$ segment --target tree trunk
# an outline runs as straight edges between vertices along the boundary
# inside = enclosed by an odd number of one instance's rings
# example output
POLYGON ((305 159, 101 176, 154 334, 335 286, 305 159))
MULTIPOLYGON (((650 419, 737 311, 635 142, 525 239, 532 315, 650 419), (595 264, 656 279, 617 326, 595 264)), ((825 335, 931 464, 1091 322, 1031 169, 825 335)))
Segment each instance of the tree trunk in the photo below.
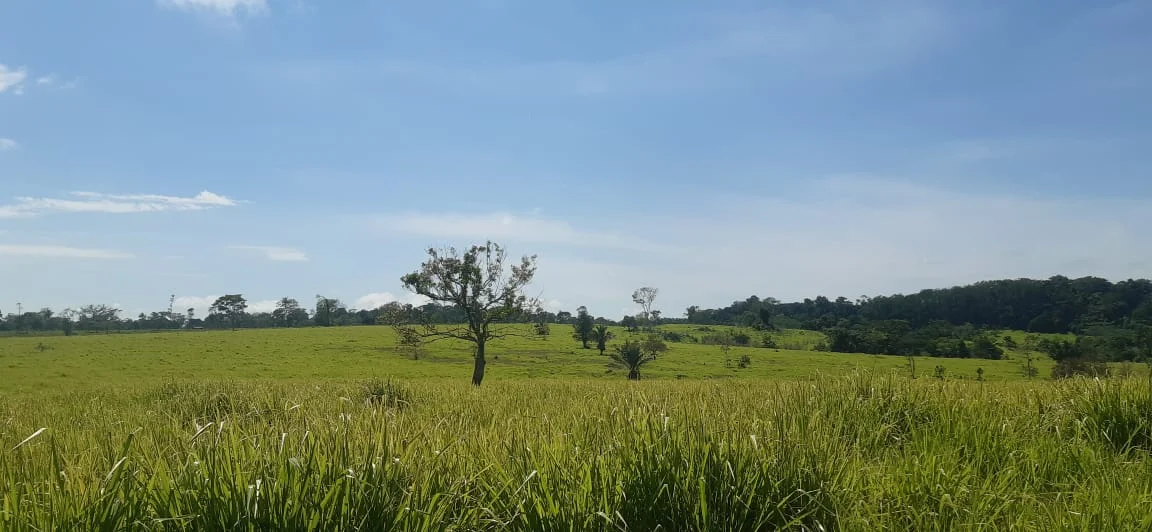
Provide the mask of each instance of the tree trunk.
POLYGON ((588 344, 588 340, 586 339, 582 339, 583 349, 589 349, 588 344))
POLYGON ((474 362, 474 371, 472 379, 472 384, 476 386, 480 386, 484 377, 485 367, 486 363, 485 356, 485 343, 478 343, 476 347, 474 362))
POLYGON ((605 348, 603 347, 599 347, 599 352, 600 356, 603 356, 604 354, 605 348))
POLYGON ((631 369, 628 375, 628 379, 631 380, 639 380, 640 378, 640 374, 638 369, 631 369))

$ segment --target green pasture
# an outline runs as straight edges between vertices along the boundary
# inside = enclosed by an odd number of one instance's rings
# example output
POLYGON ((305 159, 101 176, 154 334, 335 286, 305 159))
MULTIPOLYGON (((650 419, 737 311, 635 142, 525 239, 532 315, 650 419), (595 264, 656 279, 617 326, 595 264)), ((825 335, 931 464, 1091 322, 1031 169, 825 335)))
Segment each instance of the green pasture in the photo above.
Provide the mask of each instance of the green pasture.
POLYGON ((681 530, 1152 530, 1152 428, 1148 416, 1152 403, 1145 379, 1002 382, 918 380, 862 372, 807 380, 758 379, 629 381, 597 378, 494 379, 478 389, 459 378, 394 381, 350 380, 193 380, 53 394, 10 395, 0 401, 0 530, 681 530))
MULTIPOLYGON (((553 326, 551 336, 512 338, 490 345, 488 375, 482 387, 470 386, 471 348, 465 343, 433 343, 417 358, 397 349, 390 327, 235 330, 0 338, 0 530, 637 530, 1152 530, 1152 383, 1141 372, 1109 379, 1049 380, 1050 362, 1039 357, 1040 378, 1023 377, 1024 352, 1009 351, 1007 360, 917 358, 918 379, 911 380, 906 358, 811 351, 822 338, 809 330, 774 333, 780 348, 734 347, 728 358, 750 357, 748 368, 728 367, 720 346, 677 341, 644 369, 642 382, 631 382, 594 349, 582 349, 565 326, 553 326), (936 365, 945 367, 945 379, 932 378, 936 365)), ((662 329, 700 338, 721 329, 679 325, 662 329)), ((630 335, 616 328, 616 344, 630 335)))
MULTIPOLYGON (((253 379, 309 382, 387 376, 406 379, 436 377, 468 379, 472 371, 471 345, 454 340, 428 344, 417 360, 398 350, 391 327, 365 327, 173 331, 167 332, 0 338, 0 394, 16 392, 54 392, 106 386, 133 386, 185 379, 253 379)), ((809 378, 819 375, 840 375, 860 370, 908 375, 908 361, 905 357, 817 352, 810 350, 824 338, 815 331, 789 330, 772 334, 780 348, 733 347, 727 357, 734 362, 746 354, 752 363, 745 369, 727 366, 720 346, 686 342, 666 342, 670 350, 643 368, 644 379, 809 378)), ((627 374, 593 349, 583 349, 571 336, 571 326, 553 325, 548 337, 535 337, 528 326, 518 329, 525 336, 496 341, 489 346, 487 379, 494 381, 528 378, 588 378, 623 379, 627 374)), ((987 381, 1023 379, 1023 353, 1009 350, 1007 360, 916 358, 916 371, 921 376, 932 376, 936 365, 944 366, 948 378, 975 379, 981 367, 987 381)), ((672 325, 660 328, 701 338, 727 328, 672 325)), ((1042 377, 1048 375, 1052 362, 1040 356, 1035 363, 1042 377)), ((614 328, 615 337, 608 348, 632 335, 622 328, 614 328)), ((763 333, 748 329, 753 345, 760 345, 763 333)))

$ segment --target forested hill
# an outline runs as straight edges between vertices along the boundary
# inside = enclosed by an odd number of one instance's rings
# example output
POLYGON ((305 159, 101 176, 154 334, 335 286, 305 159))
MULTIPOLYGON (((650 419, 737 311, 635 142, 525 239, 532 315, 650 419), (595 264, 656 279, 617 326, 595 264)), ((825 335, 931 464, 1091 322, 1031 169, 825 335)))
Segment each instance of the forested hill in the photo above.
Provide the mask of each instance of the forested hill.
POLYGON ((984 281, 970 285, 939 289, 926 289, 914 294, 882 296, 852 300, 842 297, 832 300, 822 296, 800 302, 781 303, 771 298, 761 299, 755 296, 720 309, 688 308, 686 316, 688 323, 756 325, 768 317, 775 326, 823 330, 846 321, 903 320, 916 329, 935 321, 944 321, 955 325, 970 324, 979 327, 1023 330, 1046 333, 1087 332, 1096 327, 1128 327, 1152 324, 1152 281, 1141 279, 1114 283, 1098 277, 1069 278, 1056 276, 1046 280, 1022 279, 984 281))

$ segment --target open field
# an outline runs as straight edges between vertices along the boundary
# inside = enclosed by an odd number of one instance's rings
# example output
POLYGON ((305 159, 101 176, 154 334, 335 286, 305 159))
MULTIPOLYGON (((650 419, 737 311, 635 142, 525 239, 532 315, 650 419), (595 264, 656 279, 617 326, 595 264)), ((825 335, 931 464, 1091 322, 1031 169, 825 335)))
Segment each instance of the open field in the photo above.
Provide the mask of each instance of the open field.
MULTIPOLYGON (((356 379, 374 376, 406 378, 443 377, 467 379, 472 369, 470 345, 452 341, 431 344, 418 361, 397 352, 393 331, 387 327, 342 327, 332 328, 225 330, 0 338, 0 393, 36 391, 50 392, 92 387, 155 384, 174 379, 257 379, 313 382, 319 379, 356 379)), ((669 351, 644 367, 644 378, 805 378, 867 370, 882 374, 895 372, 907 375, 907 360, 903 357, 806 351, 820 341, 821 335, 812 331, 787 331, 774 335, 781 346, 803 349, 770 349, 735 346, 729 354, 734 360, 748 354, 752 364, 746 369, 727 368, 719 346, 669 342, 669 351)), ((593 349, 585 350, 570 336, 571 327, 557 325, 546 339, 528 337, 494 342, 488 349, 488 378, 494 381, 525 378, 596 378, 623 379, 627 372, 612 366, 593 349)), ((1022 379, 1023 356, 1010 351, 1008 360, 917 358, 917 374, 931 376, 935 365, 944 366, 949 376, 975 379, 977 368, 985 368, 984 378, 989 381, 1022 379)), ((1042 377, 1048 375, 1052 362, 1043 356, 1036 363, 1042 377)), ((664 326, 664 329, 702 335, 695 326, 664 326)), ((615 344, 630 334, 617 327, 615 344)), ((753 344, 759 344, 760 335, 753 334, 753 344)))
MULTIPOLYGON (((677 343, 644 369, 645 381, 627 382, 623 371, 570 338, 568 327, 554 326, 550 338, 507 341, 489 347, 488 378, 480 389, 469 385, 470 352, 465 344, 436 344, 417 361, 398 353, 386 326, 0 338, 0 530, 358 529, 363 530, 744 530, 785 528, 815 530, 1152 530, 1152 395, 1144 376, 1100 381, 1023 379, 1018 352, 1001 361, 922 358, 916 364, 926 378, 937 364, 947 367, 950 379, 908 379, 905 358, 757 348, 733 348, 753 360, 746 370, 725 367, 719 346, 677 343), (984 367, 986 382, 975 382, 975 368, 984 367)), ((801 348, 819 339, 802 330, 777 335, 801 348)))
POLYGON ((462 379, 429 379, 396 387, 330 382, 305 385, 261 381, 205 382, 144 386, 121 392, 85 391, 51 397, 9 397, 0 406, 0 528, 7 530, 237 529, 554 530, 748 530, 784 527, 813 530, 1148 530, 1152 525, 1152 462, 1149 458, 1148 389, 1144 380, 1018 383, 920 380, 862 375, 795 382, 754 379, 711 381, 502 380, 474 389, 462 379))

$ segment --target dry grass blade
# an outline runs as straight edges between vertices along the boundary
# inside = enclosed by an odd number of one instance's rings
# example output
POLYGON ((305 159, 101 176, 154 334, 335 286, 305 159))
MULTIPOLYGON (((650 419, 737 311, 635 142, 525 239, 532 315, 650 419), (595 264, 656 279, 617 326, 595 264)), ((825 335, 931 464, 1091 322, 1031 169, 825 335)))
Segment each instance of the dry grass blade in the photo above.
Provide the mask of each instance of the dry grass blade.
POLYGON ((47 430, 48 428, 44 427, 37 430, 29 436, 12 448, 9 452, 13 452, 34 439, 47 430))

